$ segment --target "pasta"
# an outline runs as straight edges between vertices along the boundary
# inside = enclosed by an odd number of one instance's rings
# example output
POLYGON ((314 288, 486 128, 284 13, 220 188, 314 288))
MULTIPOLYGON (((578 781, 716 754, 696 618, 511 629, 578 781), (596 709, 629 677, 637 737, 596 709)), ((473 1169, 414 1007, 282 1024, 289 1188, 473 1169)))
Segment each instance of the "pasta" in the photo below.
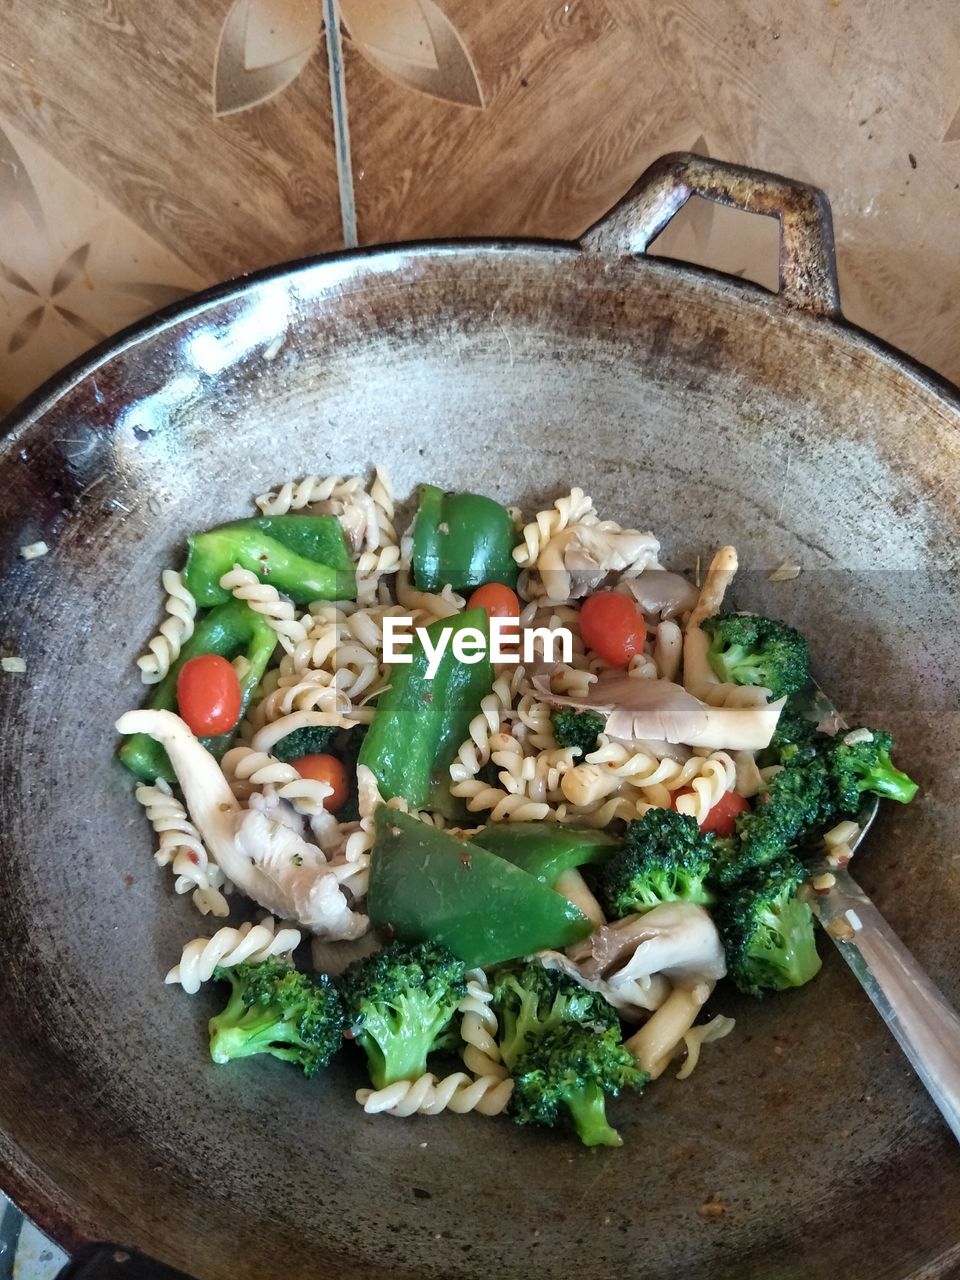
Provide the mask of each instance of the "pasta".
POLYGON ((307 633, 303 623, 295 617, 294 605, 282 598, 276 588, 259 580, 256 575, 237 564, 220 579, 220 586, 229 591, 238 599, 245 601, 252 609, 263 616, 276 633, 282 646, 290 653, 298 643, 306 639, 307 633))
POLYGON ((159 629, 159 633, 148 642, 149 653, 137 659, 143 684, 156 684, 165 677, 172 663, 176 661, 183 645, 193 634, 197 604, 192 594, 186 587, 181 573, 168 569, 162 573, 162 586, 168 594, 164 606, 167 617, 159 629))
POLYGON ((273 917, 267 917, 262 923, 255 925, 247 923, 235 929, 228 927, 222 928, 211 938, 196 938, 184 946, 180 962, 170 970, 165 979, 167 984, 179 984, 187 994, 195 994, 202 984, 210 980, 216 968, 230 968, 245 962, 249 963, 275 958, 291 961, 292 953, 300 945, 301 935, 297 929, 277 927, 273 917))
POLYGON ((185 809, 163 779, 157 779, 153 786, 142 785, 136 788, 135 794, 154 830, 159 835, 159 847, 154 856, 159 866, 171 866, 175 877, 175 892, 182 895, 191 892, 193 902, 201 914, 222 917, 229 915, 229 907, 224 896, 225 878, 217 865, 210 860, 197 829, 189 820, 185 809))
POLYGON ((473 1078, 464 1072, 455 1072, 439 1080, 429 1071, 414 1081, 400 1081, 377 1091, 364 1088, 357 1091, 356 1099, 368 1114, 388 1114, 399 1117, 415 1115, 437 1115, 446 1110, 461 1114, 473 1112, 488 1116, 499 1115, 505 1110, 513 1090, 513 1080, 487 1076, 473 1078))
MULTIPOLYGON (((784 624, 728 612, 727 598, 738 565, 735 547, 718 549, 700 586, 660 569, 657 537, 605 518, 578 485, 526 521, 520 509, 426 485, 413 524, 403 526, 390 476, 378 467, 372 477, 307 475, 258 496, 259 519, 220 526, 208 583, 170 568, 162 574, 166 616, 138 662, 143 683, 157 684, 202 641, 212 693, 191 678, 154 692, 150 706, 120 718, 121 758, 138 780, 136 796, 157 836, 156 858, 201 913, 223 918, 244 902, 270 914, 187 942, 165 981, 193 995, 220 970, 231 969, 232 1001, 210 1025, 213 1060, 270 1052, 313 1074, 337 1052, 366 1052, 372 1082, 354 1095, 368 1115, 502 1114, 533 1125, 568 1118, 588 1145, 618 1140, 609 1127, 586 1136, 571 1080, 610 1094, 659 1076, 680 1056, 678 1079, 694 1072, 704 1045, 733 1032, 732 1017, 699 1018, 726 971, 751 996, 808 982, 819 966, 799 857, 819 838, 827 866, 845 867, 862 832, 840 800, 840 763, 803 721, 802 695, 783 720, 783 688, 801 694, 807 679, 805 641, 784 624), (497 618, 515 619, 519 656, 484 652, 497 618), (394 623, 418 630, 413 666, 389 648, 394 623), (197 609, 219 589, 231 593, 220 617, 197 609), (772 657, 750 645, 762 628, 777 637, 772 657), (432 1070, 439 1052, 459 1054, 462 1070, 432 1070), (313 975, 293 955, 309 934, 313 975), (310 598, 325 587, 350 599, 310 598)), ((880 753, 887 736, 856 727, 836 741, 848 752, 880 753)), ((884 786, 906 801, 914 784, 895 771, 884 786)))

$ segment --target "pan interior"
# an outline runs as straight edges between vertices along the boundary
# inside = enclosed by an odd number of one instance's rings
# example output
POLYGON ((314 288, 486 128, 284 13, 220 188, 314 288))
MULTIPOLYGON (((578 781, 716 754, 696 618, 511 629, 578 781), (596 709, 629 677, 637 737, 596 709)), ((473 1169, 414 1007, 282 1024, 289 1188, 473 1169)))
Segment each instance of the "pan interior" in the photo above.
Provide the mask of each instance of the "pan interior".
POLYGON ((208 1280, 260 1276, 552 1277, 558 1275, 759 1277, 948 1275, 960 1225, 960 1175, 947 1132, 843 963, 827 950, 822 976, 803 992, 754 1004, 721 992, 715 1005, 739 1018, 735 1034, 708 1049, 689 1083, 664 1078, 641 1099, 615 1104, 623 1151, 586 1152, 567 1137, 477 1117, 369 1118, 353 1102, 361 1067, 346 1057, 316 1082, 269 1060, 215 1069, 205 1055, 205 1025, 218 993, 188 997, 161 982, 186 939, 214 928, 169 892, 127 779, 113 759, 115 717, 142 697, 133 662, 159 616, 159 572, 181 556, 185 533, 249 510, 252 496, 292 476, 388 467, 401 494, 423 480, 485 492, 532 512, 576 483, 592 494, 602 514, 658 533, 665 563, 688 571, 720 542, 736 542, 744 565, 735 603, 779 615, 808 632, 817 676, 848 716, 894 729, 902 764, 923 783, 923 798, 908 811, 884 812, 857 868, 866 888, 949 997, 960 998, 960 879, 955 858, 957 607, 958 405, 854 331, 808 319, 747 288, 660 263, 602 264, 574 251, 507 247, 396 252, 308 267, 251 285, 142 335, 37 408, 0 447, 0 525, 4 531, 0 648, 25 656, 27 675, 0 683, 0 1166, 12 1188, 61 1240, 103 1236, 136 1246, 208 1280), (785 559, 804 566, 795 582, 770 584, 767 575, 785 559), (42 537, 52 552, 28 565, 16 549, 42 537), (697 1207, 716 1194, 727 1212, 707 1221, 697 1207))

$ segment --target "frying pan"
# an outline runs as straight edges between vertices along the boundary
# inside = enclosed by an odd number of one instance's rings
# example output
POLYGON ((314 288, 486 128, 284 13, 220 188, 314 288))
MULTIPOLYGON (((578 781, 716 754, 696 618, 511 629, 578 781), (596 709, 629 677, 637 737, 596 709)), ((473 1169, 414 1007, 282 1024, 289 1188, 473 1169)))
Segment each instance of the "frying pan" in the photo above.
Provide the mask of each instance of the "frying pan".
POLYGON ((872 718, 898 733, 899 760, 924 786, 915 806, 883 815, 857 868, 867 890, 949 999, 960 999, 960 878, 956 850, 960 400, 950 386, 840 318, 828 204, 815 189, 685 154, 663 158, 579 244, 485 242, 392 247, 288 265, 204 294, 129 331, 73 366, 15 413, 0 451, 3 653, 23 655, 28 671, 0 680, 0 1183, 69 1249, 96 1238, 122 1241, 205 1280, 251 1277, 665 1277, 947 1277, 960 1268, 960 1169, 952 1139, 840 958, 827 953, 821 977, 801 992, 755 1004, 721 992, 718 1006, 739 1019, 735 1035, 709 1048, 689 1083, 665 1077, 641 1099, 616 1104, 623 1151, 585 1151, 563 1135, 476 1117, 367 1118, 352 1099, 361 1069, 346 1056, 316 1082, 270 1060, 214 1067, 205 1054, 205 1025, 218 993, 190 998, 161 984, 185 940, 211 928, 170 893, 114 750, 113 720, 142 697, 133 662, 157 617, 159 572, 178 558, 187 532, 249 510, 250 498, 286 476, 388 465, 402 494, 423 478, 537 506, 576 482, 612 517, 656 529, 670 564, 688 568, 720 542, 737 542, 745 566, 736 602, 799 622, 811 637, 817 677, 848 717, 872 718), (652 240, 691 193, 781 220, 780 293, 644 254, 652 240), (804 566, 795 582, 767 583, 769 571, 786 559, 804 566), (51 553, 27 564, 17 547, 43 538, 51 553), (713 1196, 726 1210, 710 1218, 697 1209, 713 1196))

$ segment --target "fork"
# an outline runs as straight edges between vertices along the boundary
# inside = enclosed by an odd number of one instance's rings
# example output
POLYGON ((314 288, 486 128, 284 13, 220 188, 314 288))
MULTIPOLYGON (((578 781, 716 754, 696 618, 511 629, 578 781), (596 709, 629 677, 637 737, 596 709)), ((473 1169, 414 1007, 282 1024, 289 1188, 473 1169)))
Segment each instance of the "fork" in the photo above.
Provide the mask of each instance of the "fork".
MULTIPOLYGON (((830 875, 833 884, 818 890, 811 904, 813 911, 870 998, 954 1134, 960 1141, 960 1018, 847 869, 835 866, 825 860, 811 867, 812 876, 830 875)), ((816 686, 809 718, 817 718, 822 727, 841 732, 847 727, 821 688, 816 686)), ((860 832, 850 847, 854 853, 871 828, 880 806, 876 796, 871 796, 859 815, 860 832)))

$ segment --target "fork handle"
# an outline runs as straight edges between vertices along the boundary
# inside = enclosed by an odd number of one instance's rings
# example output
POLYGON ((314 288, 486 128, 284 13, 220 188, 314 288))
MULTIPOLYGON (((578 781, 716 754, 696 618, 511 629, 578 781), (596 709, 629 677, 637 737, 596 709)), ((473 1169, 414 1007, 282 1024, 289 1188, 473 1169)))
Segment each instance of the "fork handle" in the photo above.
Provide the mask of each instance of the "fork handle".
POLYGON ((833 871, 837 883, 812 903, 813 909, 891 1031, 957 1139, 960 1140, 960 1018, 886 921, 877 908, 846 870, 833 871))

